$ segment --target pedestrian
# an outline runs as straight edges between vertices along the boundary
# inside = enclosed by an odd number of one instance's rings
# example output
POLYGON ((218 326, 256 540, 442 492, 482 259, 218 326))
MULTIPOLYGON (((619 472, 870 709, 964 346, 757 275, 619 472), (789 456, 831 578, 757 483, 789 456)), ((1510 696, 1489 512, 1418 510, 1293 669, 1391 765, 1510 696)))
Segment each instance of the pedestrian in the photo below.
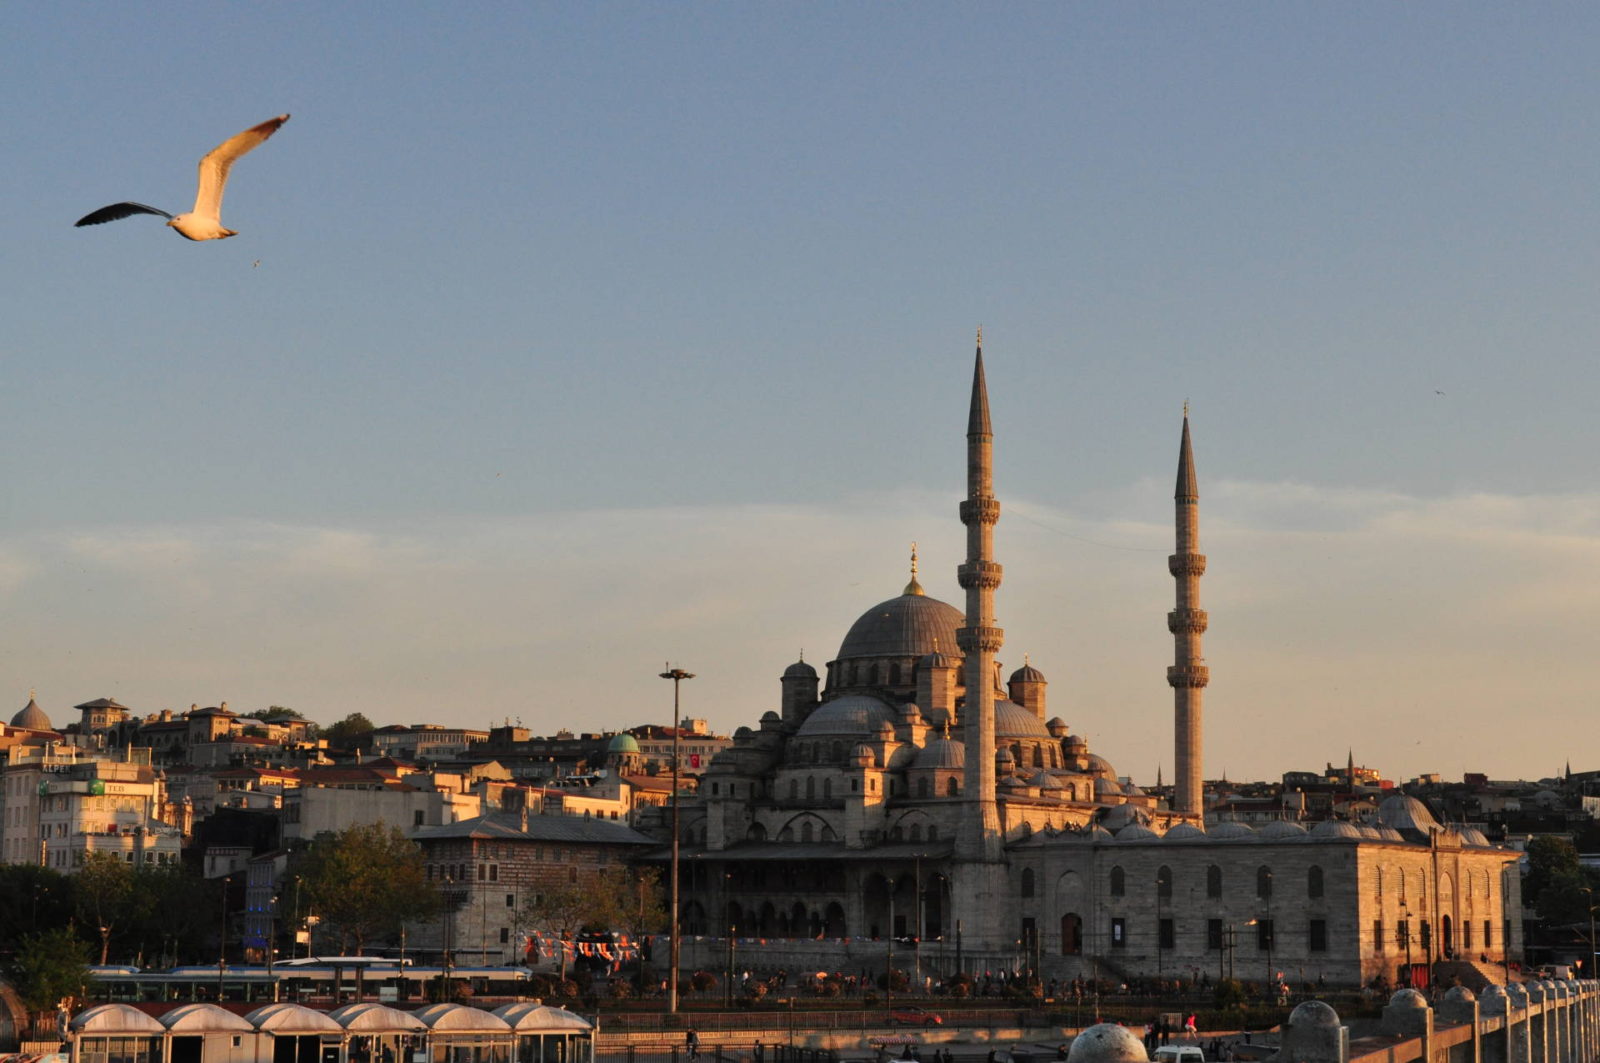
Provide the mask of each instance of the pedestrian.
POLYGON ((694 1060, 698 1059, 699 1053, 699 1040, 697 1032, 691 1027, 686 1031, 685 1042, 687 1055, 690 1060, 694 1060))
POLYGON ((753 1054, 754 1063, 763 1063, 764 1055, 764 1049, 760 1040, 757 1040, 754 1045, 753 1054))

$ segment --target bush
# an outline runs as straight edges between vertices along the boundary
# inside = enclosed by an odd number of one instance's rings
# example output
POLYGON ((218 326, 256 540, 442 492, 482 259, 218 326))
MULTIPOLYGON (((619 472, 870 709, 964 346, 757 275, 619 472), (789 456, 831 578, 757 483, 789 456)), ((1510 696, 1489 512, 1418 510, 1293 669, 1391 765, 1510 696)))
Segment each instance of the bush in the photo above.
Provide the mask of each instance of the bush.
POLYGON ((690 979, 690 985, 693 991, 700 993, 708 993, 714 990, 718 984, 718 978, 710 972, 701 970, 694 972, 690 979))
POLYGON ((1238 980, 1226 979, 1216 983, 1213 995, 1213 1003, 1216 1008, 1225 1011, 1243 1008, 1247 998, 1244 987, 1238 980))

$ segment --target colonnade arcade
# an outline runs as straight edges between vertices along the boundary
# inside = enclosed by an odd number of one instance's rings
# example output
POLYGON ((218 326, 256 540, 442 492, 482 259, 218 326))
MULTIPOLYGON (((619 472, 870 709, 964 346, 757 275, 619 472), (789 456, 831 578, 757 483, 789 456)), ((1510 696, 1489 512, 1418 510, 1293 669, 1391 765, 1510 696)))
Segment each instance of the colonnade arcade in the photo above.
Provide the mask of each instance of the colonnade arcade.
POLYGON ((683 892, 692 898, 681 909, 680 924, 686 934, 787 939, 902 938, 917 937, 931 942, 952 933, 950 880, 937 865, 914 858, 852 861, 776 859, 717 863, 703 858, 684 865, 683 892))

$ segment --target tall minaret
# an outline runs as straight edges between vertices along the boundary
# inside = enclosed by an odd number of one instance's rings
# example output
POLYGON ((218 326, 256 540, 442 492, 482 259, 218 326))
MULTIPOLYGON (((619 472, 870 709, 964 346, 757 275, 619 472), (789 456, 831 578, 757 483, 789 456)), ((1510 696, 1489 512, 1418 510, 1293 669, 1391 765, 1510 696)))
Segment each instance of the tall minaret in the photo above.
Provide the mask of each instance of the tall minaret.
POLYGON ((982 332, 979 328, 967 436, 968 497, 960 505, 960 517, 967 529, 967 559, 958 569, 958 581, 966 591, 965 626, 957 631, 957 642, 964 655, 966 702, 962 717, 965 751, 964 788, 966 801, 956 837, 955 854, 958 860, 992 862, 1001 860, 1001 834, 996 800, 994 687, 994 657, 1003 643, 1003 631, 995 625, 993 601, 1003 570, 993 559, 993 529, 999 518, 1000 504, 992 493, 992 434, 982 356, 982 332))
POLYGON ((1209 680, 1209 670, 1203 662, 1202 637, 1208 622, 1206 611, 1199 608, 1200 579, 1206 568, 1206 557, 1198 552, 1198 491, 1192 455, 1187 406, 1185 402, 1181 445, 1175 495, 1176 523, 1176 552, 1169 557, 1169 569, 1176 582, 1176 608, 1168 614, 1168 626, 1175 639, 1175 662, 1167 674, 1175 696, 1175 764, 1174 811, 1202 815, 1202 713, 1203 691, 1209 680))

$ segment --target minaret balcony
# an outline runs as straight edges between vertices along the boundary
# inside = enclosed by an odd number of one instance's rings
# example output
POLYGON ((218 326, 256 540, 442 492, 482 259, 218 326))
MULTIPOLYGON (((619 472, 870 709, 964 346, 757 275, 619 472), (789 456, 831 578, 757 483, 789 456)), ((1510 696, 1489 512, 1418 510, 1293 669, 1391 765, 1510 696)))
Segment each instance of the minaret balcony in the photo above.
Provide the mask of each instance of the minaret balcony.
POLYGON ((1175 688, 1202 688, 1209 684, 1209 667, 1202 665, 1192 664, 1170 666, 1167 670, 1168 684, 1175 688))
POLYGON ((1208 615, 1205 610, 1197 609, 1176 609, 1168 613, 1168 627, 1170 632, 1174 634, 1203 634, 1208 628, 1208 615))
POLYGON ((977 651, 993 653, 999 651, 1003 644, 1004 638, 1003 629, 996 627, 963 627, 956 631, 957 646, 967 653, 977 651))
POLYGON ((1000 501, 992 497, 981 497, 964 500, 960 503, 960 518, 962 523, 969 526, 975 523, 992 525, 998 522, 1000 515, 1000 501))
POLYGON ((981 560, 972 560, 958 566, 958 584, 965 589, 970 589, 975 587, 993 590, 1001 585, 1003 574, 1003 566, 997 562, 981 560))
POLYGON ((1169 571, 1174 577, 1191 576, 1201 576, 1205 573, 1207 560, 1205 555, 1193 553, 1169 555, 1169 571))

